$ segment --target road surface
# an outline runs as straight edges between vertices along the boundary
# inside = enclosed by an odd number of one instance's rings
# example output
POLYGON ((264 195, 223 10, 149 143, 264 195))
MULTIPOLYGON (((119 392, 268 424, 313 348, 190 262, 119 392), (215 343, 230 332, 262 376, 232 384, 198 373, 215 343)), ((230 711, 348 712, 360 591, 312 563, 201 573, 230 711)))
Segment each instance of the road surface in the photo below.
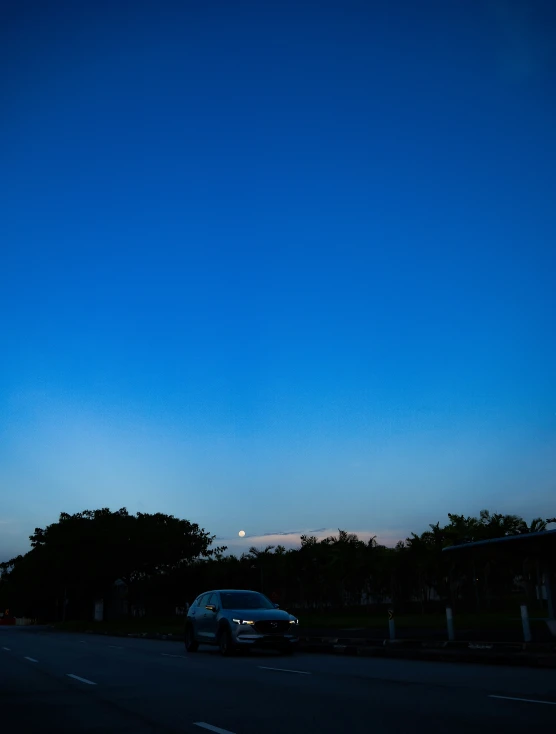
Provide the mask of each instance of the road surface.
POLYGON ((187 656, 181 643, 54 632, 46 629, 0 627, 0 727, 2 732, 81 733, 131 732, 135 734, 183 732, 194 734, 205 732, 244 734, 341 734, 345 733, 384 734, 418 731, 447 734, 501 731, 505 734, 552 730, 556 719, 556 670, 549 670, 301 654, 289 658, 265 652, 224 659, 211 647, 187 656))

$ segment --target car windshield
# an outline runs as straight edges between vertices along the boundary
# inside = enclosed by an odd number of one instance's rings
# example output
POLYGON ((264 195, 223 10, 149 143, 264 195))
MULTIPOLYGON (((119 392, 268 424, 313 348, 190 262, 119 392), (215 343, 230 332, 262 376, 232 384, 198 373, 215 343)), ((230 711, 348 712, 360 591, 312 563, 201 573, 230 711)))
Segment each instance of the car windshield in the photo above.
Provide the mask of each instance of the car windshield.
POLYGON ((220 594, 223 609, 273 609, 274 605, 264 596, 258 593, 248 592, 243 593, 239 592, 224 592, 220 594))

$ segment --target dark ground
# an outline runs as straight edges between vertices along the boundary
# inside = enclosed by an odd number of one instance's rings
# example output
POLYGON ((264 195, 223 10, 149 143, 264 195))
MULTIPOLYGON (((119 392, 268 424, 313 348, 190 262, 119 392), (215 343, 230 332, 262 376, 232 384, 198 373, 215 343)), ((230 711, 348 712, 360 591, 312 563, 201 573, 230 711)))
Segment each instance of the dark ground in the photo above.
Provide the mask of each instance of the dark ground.
POLYGON ((430 733, 490 732, 496 726, 508 734, 522 734, 524 728, 552 730, 556 708, 556 671, 381 659, 366 659, 298 654, 290 659, 267 653, 223 659, 211 648, 187 656, 181 643, 61 633, 44 628, 0 628, 0 713, 2 730, 45 733, 118 732, 182 732, 221 731, 239 734, 304 734, 313 729, 323 734, 345 732, 384 733, 421 730, 430 733), (200 722, 214 728, 199 727, 200 722))

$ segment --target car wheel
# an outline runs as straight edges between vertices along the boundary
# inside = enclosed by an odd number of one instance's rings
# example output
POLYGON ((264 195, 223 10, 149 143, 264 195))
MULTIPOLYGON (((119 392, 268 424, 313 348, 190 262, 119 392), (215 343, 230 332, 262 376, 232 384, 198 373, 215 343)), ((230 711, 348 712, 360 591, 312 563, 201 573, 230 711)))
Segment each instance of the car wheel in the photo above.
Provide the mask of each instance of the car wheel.
POLYGON ((198 651, 198 644, 195 638, 193 625, 190 623, 186 626, 185 633, 185 648, 188 653, 192 653, 198 651))
POLYGON ((227 657, 233 655, 234 651, 231 634, 230 630, 226 627, 222 627, 219 634, 218 641, 219 649, 222 656, 227 657))

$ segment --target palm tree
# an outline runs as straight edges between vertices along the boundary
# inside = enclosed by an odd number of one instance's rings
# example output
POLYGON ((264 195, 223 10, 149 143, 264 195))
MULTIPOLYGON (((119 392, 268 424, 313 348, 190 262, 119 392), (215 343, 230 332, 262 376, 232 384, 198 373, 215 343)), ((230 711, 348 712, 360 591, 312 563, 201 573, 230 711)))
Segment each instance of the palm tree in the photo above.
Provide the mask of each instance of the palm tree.
POLYGON ((260 589, 261 593, 264 593, 264 567, 268 567, 268 557, 272 555, 271 552, 274 548, 272 544, 261 550, 260 550, 255 547, 250 547, 247 557, 254 561, 251 568, 258 568, 260 572, 260 589))
POLYGON ((531 533, 536 532, 542 532, 546 530, 548 523, 552 522, 556 522, 556 520, 544 520, 540 518, 534 518, 531 522, 527 531, 531 533))

